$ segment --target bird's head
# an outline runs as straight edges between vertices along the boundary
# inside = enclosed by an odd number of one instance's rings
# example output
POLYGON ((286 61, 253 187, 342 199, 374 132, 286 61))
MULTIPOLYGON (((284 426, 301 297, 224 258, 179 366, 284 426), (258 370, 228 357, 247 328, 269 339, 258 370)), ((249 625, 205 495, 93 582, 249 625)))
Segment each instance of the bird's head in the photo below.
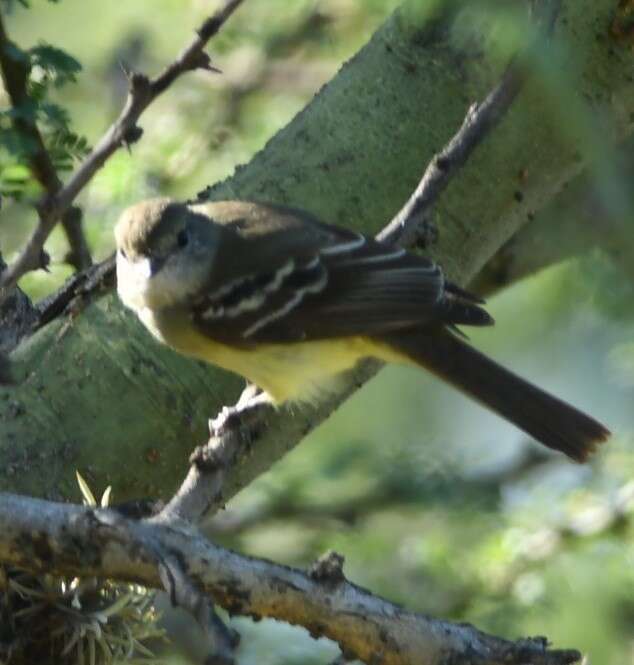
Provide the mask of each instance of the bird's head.
POLYGON ((220 230, 207 216, 186 205, 163 198, 141 202, 125 210, 114 229, 117 247, 117 278, 119 295, 126 305, 136 310, 146 307, 152 309, 171 306, 188 300, 199 290, 210 274, 217 250, 220 230))

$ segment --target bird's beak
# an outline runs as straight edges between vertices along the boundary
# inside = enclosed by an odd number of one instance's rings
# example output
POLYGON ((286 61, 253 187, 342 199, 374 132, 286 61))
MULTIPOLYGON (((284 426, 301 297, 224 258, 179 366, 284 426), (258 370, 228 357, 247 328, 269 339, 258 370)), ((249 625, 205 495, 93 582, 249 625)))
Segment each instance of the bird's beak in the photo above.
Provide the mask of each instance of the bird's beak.
POLYGON ((117 252, 117 270, 120 275, 128 275, 132 279, 145 281, 155 276, 163 266, 165 262, 165 257, 157 256, 145 256, 141 258, 136 258, 136 260, 129 260, 122 252, 117 252))
POLYGON ((158 257, 154 256, 152 257, 145 257, 131 264, 135 273, 139 278, 148 279, 156 275, 164 264, 165 260, 163 257, 158 257))
POLYGON ((145 260, 149 262, 149 276, 152 277, 157 274, 162 267, 165 262, 165 257, 160 257, 152 256, 145 260))

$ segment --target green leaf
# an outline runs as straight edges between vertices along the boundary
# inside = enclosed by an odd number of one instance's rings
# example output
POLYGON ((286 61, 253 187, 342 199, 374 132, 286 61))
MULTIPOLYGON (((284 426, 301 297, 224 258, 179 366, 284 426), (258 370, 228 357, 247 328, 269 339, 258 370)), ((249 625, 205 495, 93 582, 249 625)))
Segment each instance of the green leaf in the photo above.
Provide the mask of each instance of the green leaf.
POLYGON ((37 116, 38 109, 38 105, 36 101, 30 100, 9 109, 5 112, 11 119, 21 119, 30 122, 34 122, 37 116))
POLYGON ((70 121, 70 116, 67 110, 57 104, 46 102, 39 105, 40 116, 43 120, 51 125, 51 126, 59 128, 68 128, 70 121))
POLYGON ((26 160, 33 152, 36 148, 35 142, 30 137, 26 137, 22 134, 11 127, 5 128, 0 126, 0 148, 4 149, 11 157, 11 161, 21 162, 26 160))
POLYGON ((81 71, 82 67, 79 61, 63 50, 45 42, 41 42, 38 46, 31 48, 28 52, 30 56, 32 66, 39 66, 51 80, 55 87, 60 87, 69 82, 75 82, 77 74, 81 71))

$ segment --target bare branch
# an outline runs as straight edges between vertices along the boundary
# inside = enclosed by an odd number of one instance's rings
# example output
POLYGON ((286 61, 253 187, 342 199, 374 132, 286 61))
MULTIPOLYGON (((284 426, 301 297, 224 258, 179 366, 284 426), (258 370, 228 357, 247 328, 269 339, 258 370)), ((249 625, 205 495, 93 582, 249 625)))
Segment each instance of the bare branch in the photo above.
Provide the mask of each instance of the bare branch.
POLYGON ((76 313, 99 296, 104 294, 113 288, 115 283, 115 258, 114 254, 108 258, 73 276, 63 284, 60 289, 37 303, 36 308, 37 316, 31 327, 31 334, 57 317, 65 313, 76 313))
POLYGON ((480 665, 565 665, 579 661, 581 656, 576 650, 550 650, 545 638, 522 639, 514 642, 488 635, 467 624, 455 624, 405 610, 345 580, 341 571, 332 577, 324 573, 324 561, 316 567, 322 573, 313 575, 263 560, 240 555, 212 544, 190 526, 181 528, 156 522, 127 520, 114 511, 49 502, 2 493, 0 497, 0 561, 31 570, 82 577, 93 576, 136 581, 150 587, 163 587, 159 570, 162 557, 176 559, 189 582, 234 614, 272 618, 303 626, 315 637, 325 636, 337 642, 346 658, 356 657, 367 663, 381 662, 387 665, 459 665, 468 663, 480 665))
MULTIPOLYGON (((210 421, 210 438, 206 445, 198 447, 190 458, 191 467, 183 482, 173 497, 161 512, 160 519, 170 521, 176 518, 197 522, 210 511, 218 510, 224 503, 223 493, 226 471, 234 466, 248 452, 249 448, 257 439, 265 420, 278 417, 283 413, 288 418, 287 412, 276 412, 268 403, 261 403, 243 410, 238 406, 226 409, 215 421, 210 421)), ((250 387, 244 392, 249 395, 250 387)), ((237 405, 244 399, 241 397, 237 405)))
POLYGON ((423 222, 444 190, 475 149, 499 122, 513 102, 521 88, 523 78, 518 65, 515 60, 506 70, 500 82, 489 94, 481 104, 475 103, 470 106, 459 130, 439 154, 434 156, 414 192, 394 218, 376 237, 381 241, 408 246, 413 244, 423 222))
MULTIPOLYGON (((539 38, 527 48, 526 52, 518 56, 509 64, 500 81, 481 103, 475 103, 470 106, 459 130, 439 153, 433 157, 418 185, 406 203, 391 221, 376 237, 381 241, 408 246, 414 244, 424 222, 440 195, 477 147, 501 121, 522 88, 526 75, 526 65, 530 60, 531 54, 539 45, 539 38)), ((543 10, 546 14, 544 34, 551 35, 559 10, 560 0, 543 3, 543 10)))
POLYGON ((52 196, 48 196, 37 205, 40 218, 38 225, 15 261, 0 276, 0 303, 7 295, 9 290, 26 272, 40 267, 39 259, 45 242, 57 222, 67 211, 76 197, 112 154, 122 146, 131 144, 140 138, 141 131, 136 124, 143 111, 183 73, 197 69, 210 69, 210 61, 203 49, 210 38, 216 34, 243 0, 225 0, 221 8, 203 23, 196 36, 173 61, 153 80, 140 73, 130 73, 129 93, 123 109, 118 117, 64 186, 52 196))

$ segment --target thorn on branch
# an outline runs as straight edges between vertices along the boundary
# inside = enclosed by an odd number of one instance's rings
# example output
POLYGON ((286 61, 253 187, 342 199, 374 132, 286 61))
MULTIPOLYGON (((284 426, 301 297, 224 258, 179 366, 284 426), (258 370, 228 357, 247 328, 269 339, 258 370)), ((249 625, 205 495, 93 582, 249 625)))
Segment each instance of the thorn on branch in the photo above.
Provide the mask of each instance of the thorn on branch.
POLYGON ((311 579, 322 584, 329 586, 335 586, 345 581, 345 577, 343 571, 343 566, 345 559, 343 555, 338 553, 333 550, 330 550, 321 556, 313 563, 308 572, 311 579))
POLYGON ((221 74, 223 72, 221 70, 212 65, 211 57, 204 51, 200 51, 195 53, 193 57, 191 58, 190 67, 192 70, 199 69, 215 73, 221 74))
POLYGON ((480 111, 480 103, 474 101, 469 107, 467 111, 465 119, 466 123, 470 123, 474 121, 477 117, 480 111))
POLYGON ((120 69, 126 79, 129 82, 131 78, 133 71, 134 70, 130 67, 128 65, 125 61, 119 59, 118 64, 120 69))
POLYGON ((149 77, 143 73, 132 70, 124 70, 129 83, 130 93, 134 96, 143 96, 150 93, 151 89, 151 83, 149 77))
POLYGON ((134 144, 140 140, 143 134, 143 129, 137 125, 133 125, 125 131, 121 140, 122 145, 126 147, 130 152, 130 147, 134 144))

